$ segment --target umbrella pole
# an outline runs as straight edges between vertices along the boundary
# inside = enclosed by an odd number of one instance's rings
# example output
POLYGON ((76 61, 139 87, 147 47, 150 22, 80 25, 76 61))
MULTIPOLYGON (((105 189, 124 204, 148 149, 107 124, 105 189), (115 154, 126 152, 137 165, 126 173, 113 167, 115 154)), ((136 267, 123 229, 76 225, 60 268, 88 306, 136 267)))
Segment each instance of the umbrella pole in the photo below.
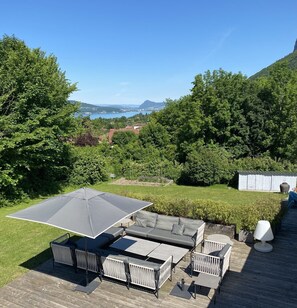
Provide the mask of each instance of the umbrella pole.
POLYGON ((88 274, 88 261, 87 246, 87 237, 85 237, 85 251, 86 267, 86 285, 87 287, 89 283, 88 274))

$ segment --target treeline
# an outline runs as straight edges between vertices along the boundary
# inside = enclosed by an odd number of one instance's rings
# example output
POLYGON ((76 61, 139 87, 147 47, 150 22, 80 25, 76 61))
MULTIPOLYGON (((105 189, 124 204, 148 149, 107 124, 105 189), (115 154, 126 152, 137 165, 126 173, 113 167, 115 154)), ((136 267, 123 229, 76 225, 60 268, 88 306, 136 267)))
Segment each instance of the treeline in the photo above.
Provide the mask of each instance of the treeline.
POLYGON ((234 74, 220 70, 206 73, 195 77, 191 94, 174 101, 168 100, 164 109, 149 116, 139 115, 132 119, 121 118, 112 120, 80 118, 74 116, 78 107, 68 102, 69 95, 76 90, 76 84, 71 84, 60 69, 54 56, 48 56, 39 49, 29 49, 24 42, 13 37, 4 36, 0 44, 0 206, 22 197, 57 192, 64 184, 86 185, 108 180, 111 174, 133 179, 171 178, 177 183, 193 185, 210 185, 216 183, 230 183, 236 171, 240 169, 287 171, 296 171, 297 157, 296 135, 297 131, 297 72, 288 69, 285 64, 277 64, 270 70, 269 75, 252 81, 240 73, 234 74), (112 146, 106 141, 99 142, 99 135, 106 133, 109 128, 120 128, 137 123, 146 123, 138 135, 122 131, 114 133, 112 146))
MULTIPOLYGON (((96 150, 106 162, 107 172, 133 179, 141 178, 164 177, 172 179, 180 184, 193 185, 211 185, 217 183, 232 183, 237 170, 288 171, 296 171, 297 167, 297 112, 297 72, 288 69, 285 63, 275 65, 267 76, 252 81, 240 73, 234 74, 220 70, 206 73, 195 77, 191 94, 174 101, 168 101, 164 109, 151 115, 148 123, 140 132, 139 136, 129 132, 118 132, 114 134, 112 146, 105 144, 99 145, 96 150)), ((90 149, 81 150, 81 155, 89 155, 90 149)))

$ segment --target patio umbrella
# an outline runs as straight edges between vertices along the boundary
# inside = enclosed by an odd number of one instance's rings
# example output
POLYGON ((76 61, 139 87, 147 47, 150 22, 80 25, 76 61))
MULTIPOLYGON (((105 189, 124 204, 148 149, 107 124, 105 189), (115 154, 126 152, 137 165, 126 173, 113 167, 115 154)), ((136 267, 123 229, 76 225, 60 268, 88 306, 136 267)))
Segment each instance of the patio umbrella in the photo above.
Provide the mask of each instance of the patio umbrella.
MULTIPOLYGON (((41 223, 60 228, 86 237, 94 239, 102 233, 123 219, 130 216, 134 213, 152 204, 153 203, 144 201, 121 196, 114 194, 99 191, 87 188, 80 188, 78 190, 65 194, 50 198, 38 204, 9 215, 7 217, 41 223)), ((88 282, 86 270, 86 281, 88 282)))

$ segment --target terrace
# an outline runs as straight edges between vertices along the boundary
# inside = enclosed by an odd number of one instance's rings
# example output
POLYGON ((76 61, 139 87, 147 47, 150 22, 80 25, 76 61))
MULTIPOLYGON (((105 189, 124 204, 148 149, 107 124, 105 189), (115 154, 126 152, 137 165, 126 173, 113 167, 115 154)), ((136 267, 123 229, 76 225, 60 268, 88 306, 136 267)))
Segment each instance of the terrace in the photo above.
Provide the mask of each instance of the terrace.
MULTIPOLYGON (((184 271, 189 263, 189 255, 177 265, 172 281, 167 281, 160 291, 158 300, 150 291, 133 287, 128 290, 125 285, 114 281, 105 279, 95 291, 89 295, 73 291, 76 285, 84 276, 84 272, 75 273, 72 269, 66 266, 56 266, 53 271, 51 259, 36 269, 34 269, 0 289, 0 307, 109 307, 181 307, 185 305, 189 307, 208 307, 214 304, 212 300, 213 291, 203 288, 198 291, 197 298, 183 299, 170 295, 171 288, 184 277, 187 284, 191 284, 191 277, 184 271)), ((296 240, 297 236, 297 208, 289 210, 283 221, 282 228, 273 241, 274 251, 266 254, 255 251, 252 246, 234 240, 234 245, 232 251, 230 271, 225 275, 220 293, 217 297, 216 307, 296 307, 297 297, 297 275, 296 266, 297 244, 296 240)))

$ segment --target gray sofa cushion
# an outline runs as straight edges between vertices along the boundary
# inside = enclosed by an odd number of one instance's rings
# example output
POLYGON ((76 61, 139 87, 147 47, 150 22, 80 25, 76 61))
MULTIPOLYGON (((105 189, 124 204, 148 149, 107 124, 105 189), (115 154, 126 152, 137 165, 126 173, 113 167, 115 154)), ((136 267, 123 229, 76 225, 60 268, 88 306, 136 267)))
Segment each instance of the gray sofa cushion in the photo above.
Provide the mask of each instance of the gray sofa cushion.
POLYGON ((185 227, 183 233, 183 235, 188 236, 192 236, 190 237, 194 236, 197 231, 197 229, 193 229, 188 227, 185 227))
POLYGON ((146 225, 147 227, 151 227, 154 228, 156 224, 158 214, 146 211, 142 211, 142 210, 134 214, 134 220, 137 217, 141 219, 145 219, 147 220, 146 225))
POLYGON ((125 229, 127 235, 142 237, 143 238, 147 238, 147 234, 154 229, 150 227, 143 227, 135 225, 133 225, 125 229))
POLYGON ((219 258, 222 259, 224 258, 227 252, 231 246, 231 245, 227 243, 219 252, 218 255, 219 258))
POLYGON ((183 234, 184 229, 184 225, 174 224, 173 224, 171 232, 174 234, 181 235, 183 234))
POLYGON ((179 217, 170 216, 164 215, 158 215, 158 216, 155 228, 161 229, 163 230, 167 230, 171 231, 173 226, 173 224, 178 224, 179 222, 179 217))
POLYGON ((204 221, 200 220, 198 220, 187 218, 180 217, 179 220, 179 224, 182 224, 186 227, 184 228, 188 227, 188 228, 197 230, 202 224, 203 226, 204 221))
POLYGON ((136 258, 130 257, 128 259, 129 264, 130 262, 137 265, 138 265, 147 267, 152 268, 155 270, 159 270, 161 265, 163 264, 161 264, 149 261, 136 258))
POLYGON ((138 217, 135 217, 135 225, 142 227, 146 227, 147 225, 147 219, 142 218, 138 217))
POLYGON ((189 247, 194 247, 194 239, 193 241, 192 237, 183 235, 177 235, 170 232, 172 231, 158 229, 154 229, 148 233, 148 239, 152 239, 157 240, 161 242, 166 242, 189 247))
POLYGON ((110 242, 110 239, 106 236, 99 235, 98 237, 94 239, 88 238, 80 238, 76 243, 77 248, 83 250, 85 249, 86 242, 87 240, 87 245, 88 251, 94 251, 98 248, 100 248, 104 246, 110 242))
POLYGON ((123 261, 128 261, 128 256, 122 254, 116 251, 109 249, 111 250, 105 249, 99 249, 95 252, 101 257, 102 262, 107 257, 111 257, 111 258, 123 261))

